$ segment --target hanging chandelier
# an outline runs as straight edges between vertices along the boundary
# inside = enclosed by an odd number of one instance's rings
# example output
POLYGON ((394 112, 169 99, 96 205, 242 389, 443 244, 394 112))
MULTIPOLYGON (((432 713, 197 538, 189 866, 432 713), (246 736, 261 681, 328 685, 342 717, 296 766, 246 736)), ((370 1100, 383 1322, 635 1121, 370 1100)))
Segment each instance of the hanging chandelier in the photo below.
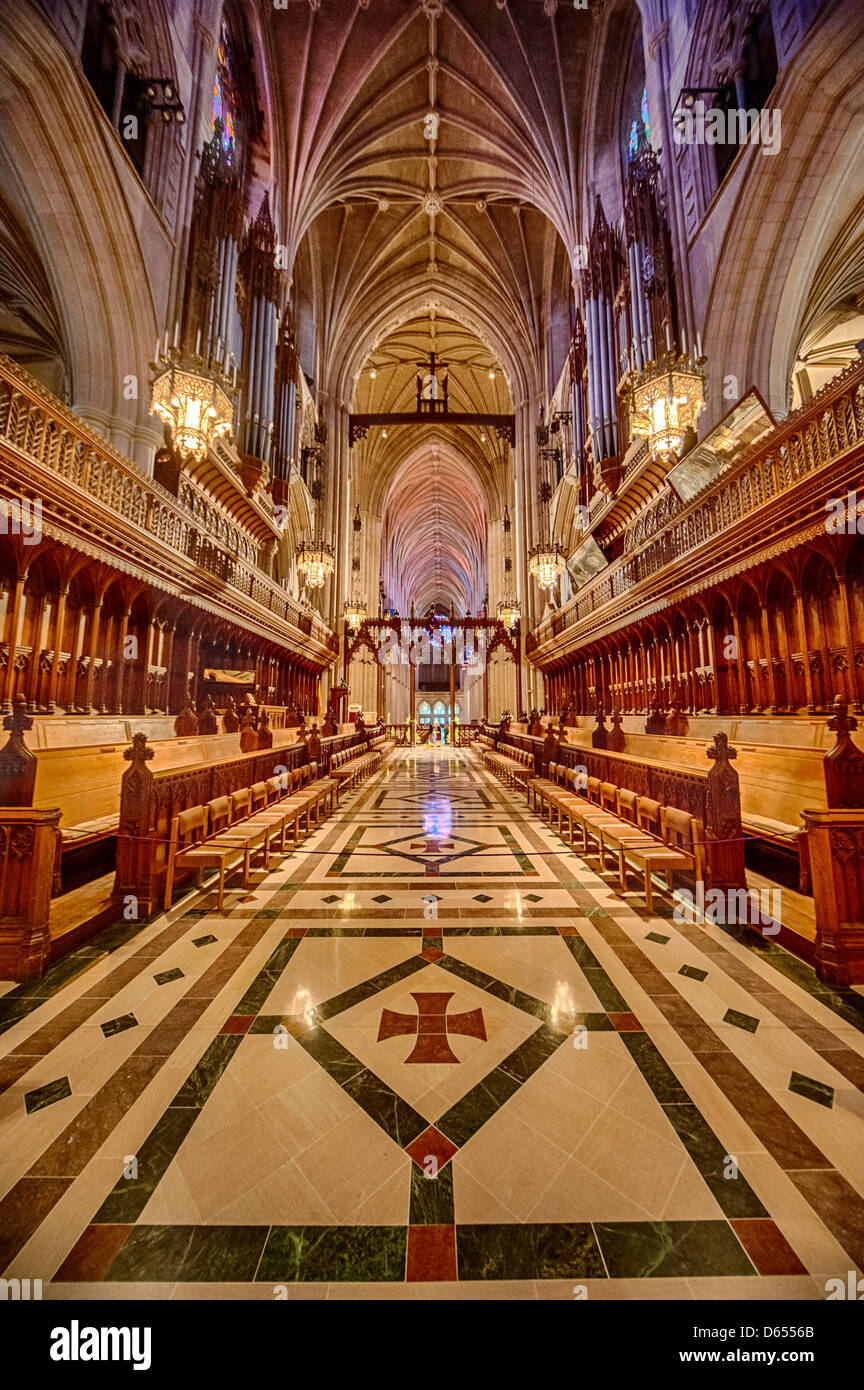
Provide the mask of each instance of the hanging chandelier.
POLYGON ((347 600, 342 608, 346 624, 352 632, 357 633, 368 615, 365 603, 360 599, 347 600))
POLYGON ((367 617, 367 610, 365 602, 358 592, 361 567, 360 550, 360 534, 363 527, 358 503, 355 507, 352 523, 353 537, 352 535, 351 595, 343 605, 344 620, 351 631, 356 633, 367 617))
POLYGON ((335 551, 333 546, 327 542, 319 535, 317 539, 306 540, 302 538, 296 549, 297 566, 305 578, 306 585, 312 589, 320 589, 333 573, 335 566, 335 551))
POLYGON ((321 519, 326 513, 326 476, 324 466, 323 446, 326 442, 327 434, 326 423, 319 421, 315 426, 315 446, 304 450, 307 470, 307 485, 310 495, 315 503, 319 527, 318 533, 307 541, 302 536, 296 550, 297 569, 304 575, 307 587, 314 590, 320 589, 335 571, 335 546, 324 538, 321 519))
POLYGON ((191 457, 200 462, 214 440, 229 433, 233 423, 236 367, 232 381, 219 363, 205 361, 199 354, 200 335, 195 354, 181 352, 176 345, 160 353, 153 367, 155 373, 152 386, 151 411, 159 416, 169 428, 175 450, 183 457, 191 457))
POLYGON ((499 620, 508 628, 512 630, 521 617, 521 607, 517 599, 512 595, 507 593, 497 606, 497 615, 499 620))
POLYGON ((697 419, 704 407, 704 373, 701 368, 704 359, 684 353, 680 356, 670 349, 658 361, 648 363, 642 371, 630 371, 623 389, 629 397, 631 435, 647 438, 649 451, 653 459, 668 463, 680 458, 687 436, 694 432, 697 419))
POLYGON ((503 566, 505 578, 505 591, 504 596, 497 606, 498 619, 511 631, 521 617, 521 608, 517 596, 511 591, 512 559, 510 544, 511 521, 509 515, 509 508, 505 505, 504 514, 502 522, 504 537, 504 559, 503 566))
POLYGON ((556 541, 543 540, 529 550, 528 565, 529 571, 543 589, 550 590, 554 587, 566 564, 566 554, 556 541))
POLYGON ((550 591, 554 588, 566 564, 566 553, 551 534, 551 501, 554 489, 550 471, 550 462, 557 462, 558 455, 556 449, 548 447, 549 432, 544 423, 541 410, 541 421, 536 433, 540 458, 540 480, 539 495, 544 529, 541 533, 541 538, 528 552, 528 570, 543 589, 550 591))

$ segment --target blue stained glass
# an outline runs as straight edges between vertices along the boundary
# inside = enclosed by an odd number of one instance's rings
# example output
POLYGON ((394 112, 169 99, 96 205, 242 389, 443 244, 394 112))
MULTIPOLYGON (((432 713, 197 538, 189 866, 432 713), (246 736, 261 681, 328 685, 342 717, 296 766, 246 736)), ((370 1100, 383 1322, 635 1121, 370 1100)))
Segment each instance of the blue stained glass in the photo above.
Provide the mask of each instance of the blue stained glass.
POLYGON ((635 156, 638 150, 640 137, 640 123, 646 142, 650 143, 650 128, 647 98, 647 90, 643 86, 640 108, 640 115, 632 121, 630 131, 628 145, 628 152, 631 157, 635 156))
POLYGON ((223 74, 227 61, 224 49, 220 44, 218 67, 214 79, 212 110, 212 127, 215 131, 216 121, 222 122, 222 145, 227 154, 233 154, 236 142, 235 118, 230 102, 226 101, 223 74))

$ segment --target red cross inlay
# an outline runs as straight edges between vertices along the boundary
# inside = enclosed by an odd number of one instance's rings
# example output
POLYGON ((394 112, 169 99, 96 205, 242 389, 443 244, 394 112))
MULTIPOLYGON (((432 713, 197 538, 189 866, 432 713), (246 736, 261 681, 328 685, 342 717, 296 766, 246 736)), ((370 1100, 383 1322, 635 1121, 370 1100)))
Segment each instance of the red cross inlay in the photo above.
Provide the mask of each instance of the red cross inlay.
POLYGON ((448 1016, 447 1009, 453 993, 439 992, 411 993, 417 1007, 417 1017, 383 1008, 377 1041, 401 1035, 417 1035, 413 1052, 405 1059, 407 1063, 452 1063, 460 1061, 449 1045, 447 1034, 457 1034, 487 1040, 482 1009, 478 1008, 448 1016))
POLYGON ((431 854, 449 850, 453 850, 455 846, 452 840, 448 841, 441 840, 437 837, 427 837, 423 843, 411 843, 410 850, 423 850, 427 853, 431 854))

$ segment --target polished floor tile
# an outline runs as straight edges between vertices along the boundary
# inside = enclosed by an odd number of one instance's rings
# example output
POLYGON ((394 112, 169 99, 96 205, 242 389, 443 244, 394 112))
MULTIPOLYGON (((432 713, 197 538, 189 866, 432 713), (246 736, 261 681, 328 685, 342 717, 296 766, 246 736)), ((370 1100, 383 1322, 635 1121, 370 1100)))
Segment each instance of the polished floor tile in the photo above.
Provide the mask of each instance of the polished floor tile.
POLYGON ((468 750, 401 750, 304 842, 218 909, 210 885, 142 928, 114 927, 31 986, 0 988, 0 1272, 44 1279, 46 1298, 574 1299, 574 1285, 592 1299, 823 1299, 826 1281, 864 1263, 864 999, 826 989, 807 968, 773 945, 757 954, 717 929, 677 924, 661 891, 650 918, 632 882, 623 897, 594 857, 584 861, 526 809, 524 794, 500 786, 468 750))

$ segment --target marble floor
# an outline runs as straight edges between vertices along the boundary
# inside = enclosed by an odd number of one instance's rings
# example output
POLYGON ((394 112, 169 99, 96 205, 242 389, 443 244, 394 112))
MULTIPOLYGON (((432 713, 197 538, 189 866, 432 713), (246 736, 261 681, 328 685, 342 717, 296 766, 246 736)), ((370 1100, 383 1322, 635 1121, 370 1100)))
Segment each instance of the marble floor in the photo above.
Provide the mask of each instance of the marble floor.
POLYGON ((800 962, 766 939, 756 950, 717 928, 678 923, 661 893, 650 918, 636 889, 624 895, 526 810, 524 796, 502 788, 466 750, 401 750, 296 851, 255 875, 251 892, 232 885, 221 913, 206 886, 145 927, 121 923, 59 964, 38 984, 4 986, 0 1000, 0 1267, 5 1275, 43 1279, 44 1298, 514 1298, 822 1300, 827 1282, 864 1269, 864 1008, 858 994, 830 991, 800 962))

